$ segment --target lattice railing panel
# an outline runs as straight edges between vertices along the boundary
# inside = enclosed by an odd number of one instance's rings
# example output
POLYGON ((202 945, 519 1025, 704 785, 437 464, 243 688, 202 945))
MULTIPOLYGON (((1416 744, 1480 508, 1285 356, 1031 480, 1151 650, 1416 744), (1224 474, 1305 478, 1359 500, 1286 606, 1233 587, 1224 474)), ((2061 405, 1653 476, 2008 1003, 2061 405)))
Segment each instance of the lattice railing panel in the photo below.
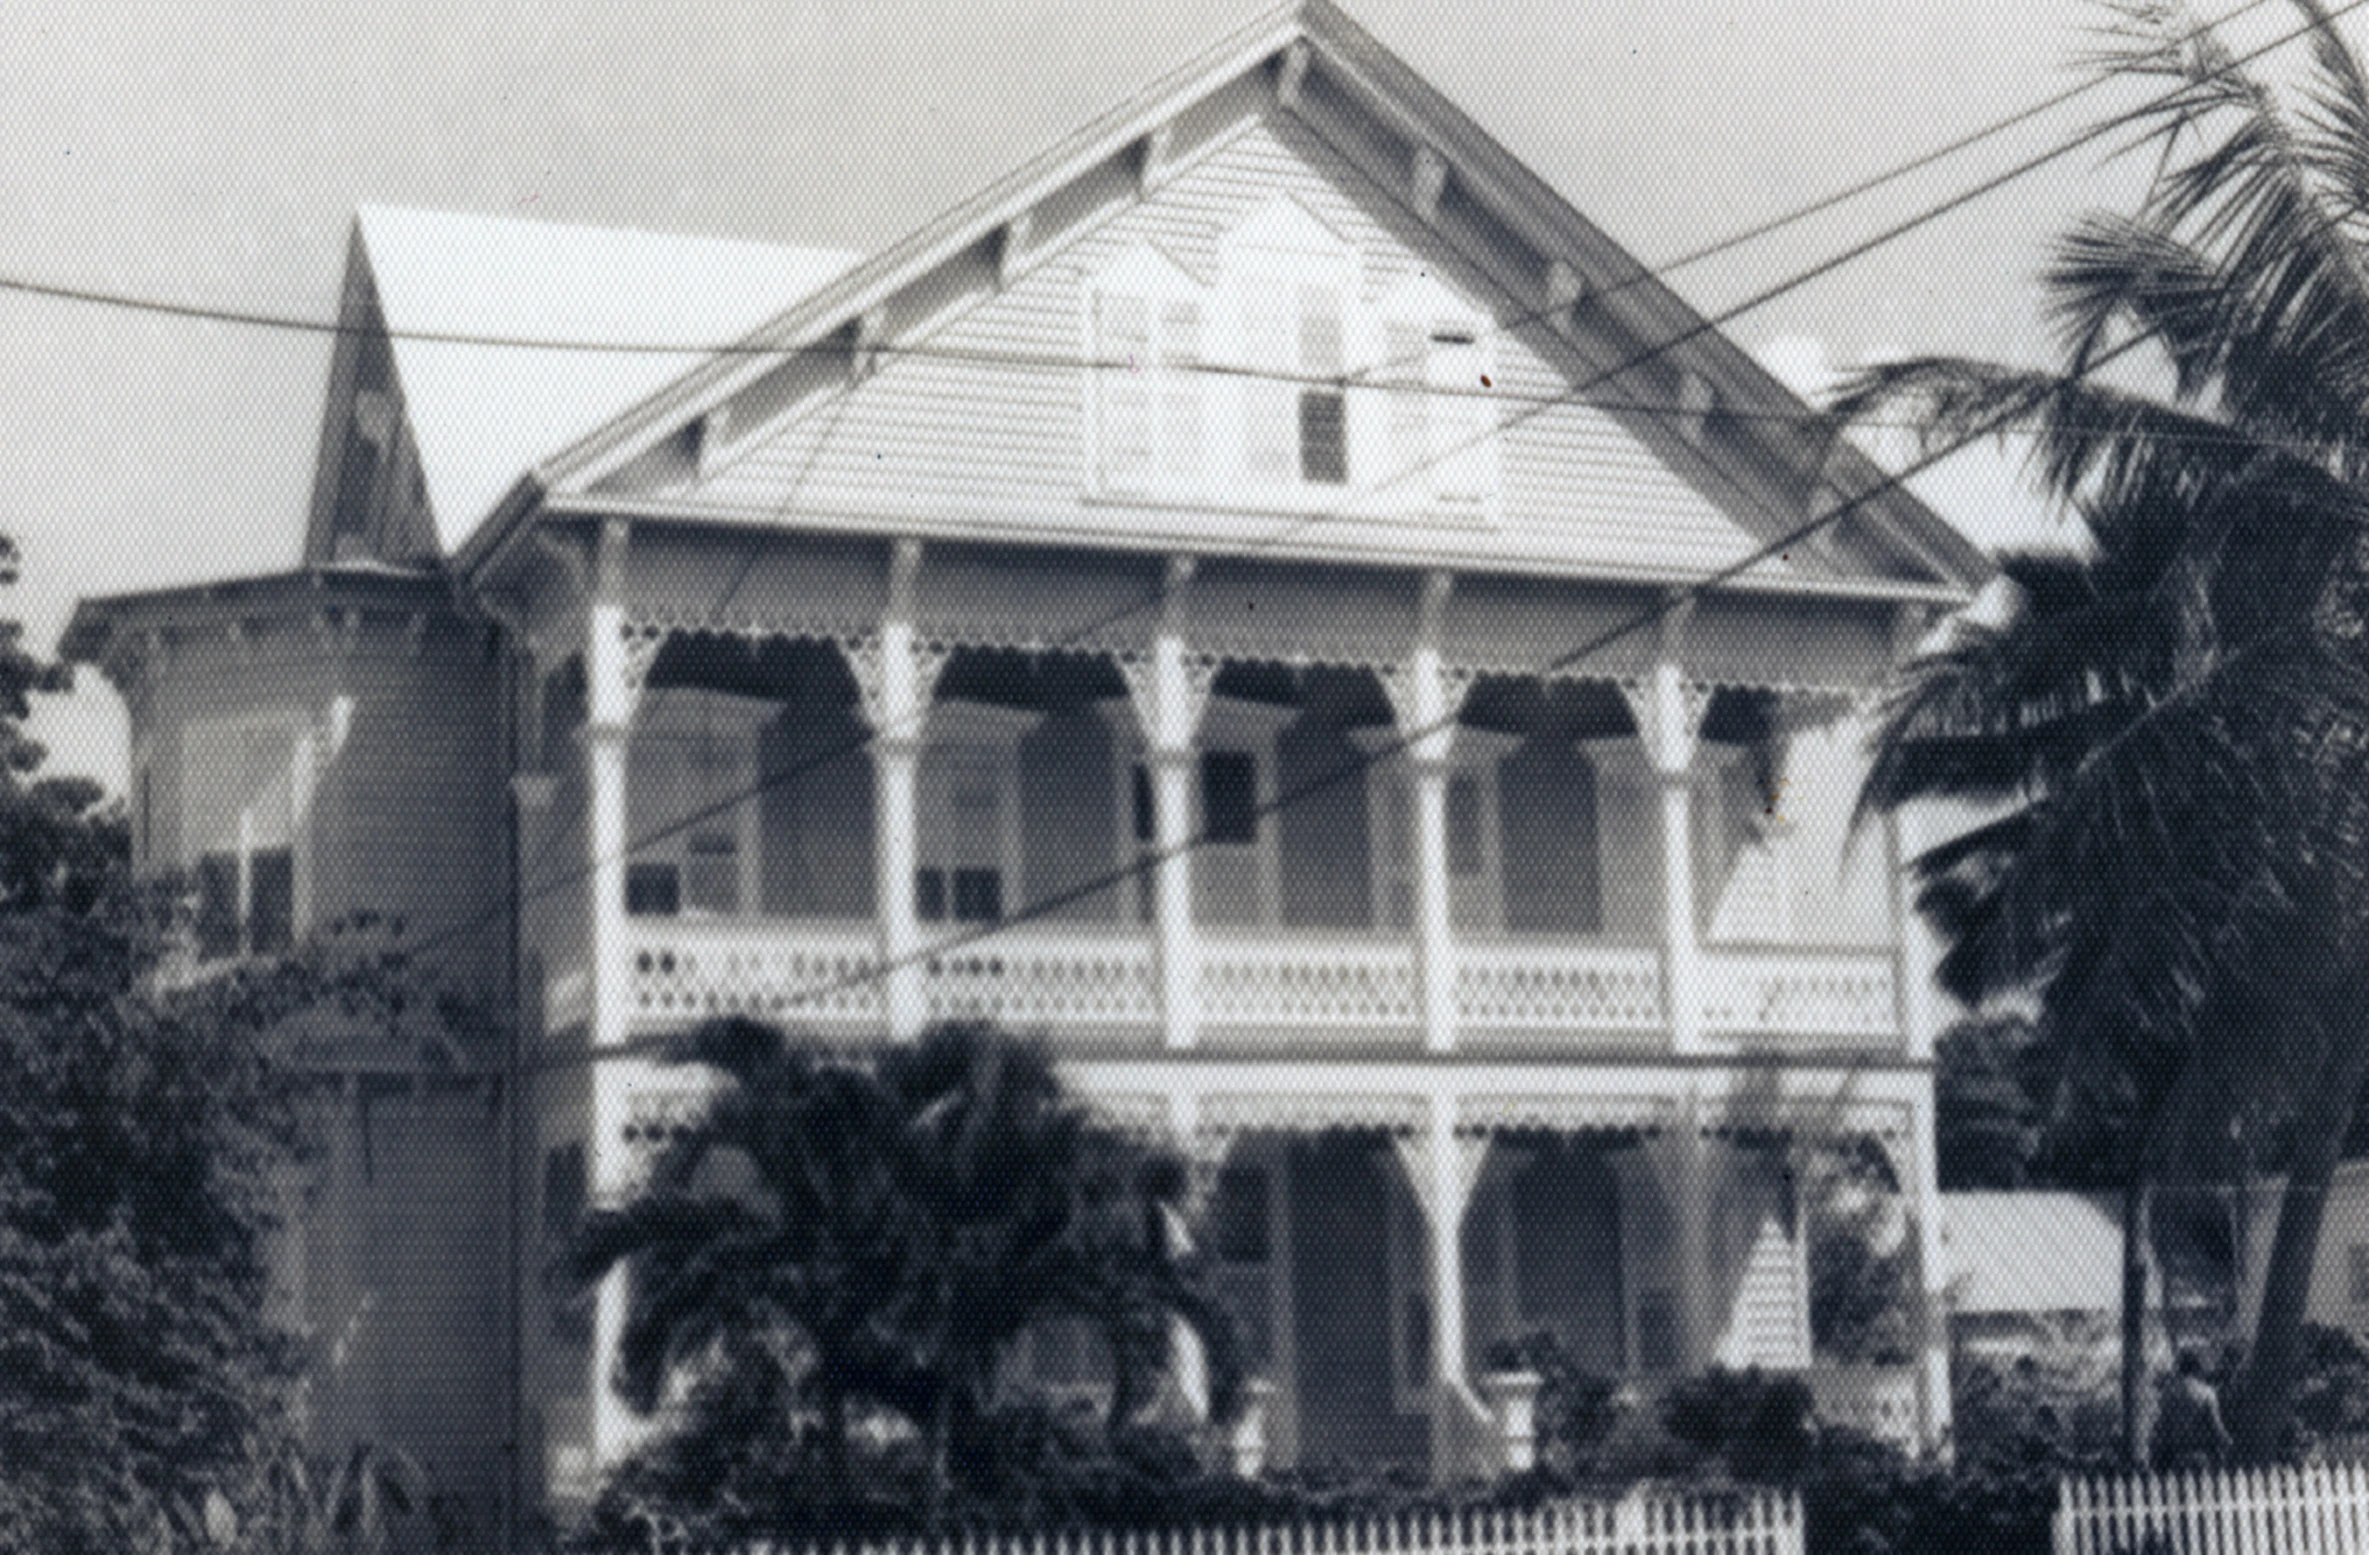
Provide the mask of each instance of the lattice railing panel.
POLYGON ((1153 951, 1149 935, 1099 936, 1072 927, 1045 932, 1000 934, 928 957, 923 963, 925 996, 931 1019, 989 1019, 1012 1028, 1146 1028, 1158 1025, 1160 1012, 1153 951))
POLYGON ((1650 948, 1467 943, 1457 948, 1456 1011, 1459 1025, 1466 1028, 1537 1031, 1597 1030, 1654 1031, 1664 1026, 1660 956, 1650 948))
POLYGON ((1299 942, 1281 939, 1264 942, 1218 940, 1203 945, 1199 981, 1201 1021, 1208 1026, 1248 1025, 1336 1029, 1415 1028, 1420 1014, 1412 945, 1334 940, 1299 942))
POLYGON ((629 951, 629 1003, 636 1018, 664 1021, 739 1015, 779 1021, 792 1027, 880 1023, 884 1017, 876 972, 877 942, 870 925, 736 924, 643 919, 631 925, 629 951))
POLYGON ((1703 1027, 1708 1032, 1793 1037, 1892 1039, 1901 1032, 1894 963, 1889 953, 1809 953, 1793 951, 1709 951, 1703 957, 1704 996, 1703 1027))

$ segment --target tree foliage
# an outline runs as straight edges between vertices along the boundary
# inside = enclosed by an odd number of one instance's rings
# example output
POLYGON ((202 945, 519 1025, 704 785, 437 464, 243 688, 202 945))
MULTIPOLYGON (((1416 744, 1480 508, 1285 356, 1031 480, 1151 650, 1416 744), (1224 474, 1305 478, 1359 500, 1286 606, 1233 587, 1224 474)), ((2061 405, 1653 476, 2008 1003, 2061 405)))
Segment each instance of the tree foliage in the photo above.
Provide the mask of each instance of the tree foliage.
MULTIPOLYGON (((263 1537, 272 1467, 293 1461, 291 1398, 305 1356, 276 1316, 270 1244, 307 1143, 305 1069, 321 1042, 390 1029, 407 1006, 433 1003, 386 939, 367 924, 322 939, 279 961, 234 966, 197 982, 155 977, 174 944, 175 905, 132 879, 124 818, 95 782, 42 772, 44 753, 23 727, 37 696, 65 688, 68 672, 27 650, 15 623, 0 622, 0 1549, 110 1552, 263 1537)), ((13 552, 0 540, 0 577, 13 576, 13 552)), ((460 1015, 439 1005, 429 1024, 460 1015)))
POLYGON ((2361 1001, 2369 909, 2369 490, 2369 284, 2362 199, 2369 191, 2369 82, 2315 0, 2294 0, 2311 50, 2305 81, 2291 91, 2256 75, 2182 5, 2135 1, 2116 10, 2123 37, 2112 63, 2163 88, 2120 125, 2161 168, 2138 211, 2085 217, 2061 241, 2045 278, 2063 341, 2063 367, 2041 372, 1957 359, 1921 359, 1870 371, 1842 399, 1846 414, 1880 405, 1917 414, 1935 443, 1998 430, 2026 437, 2037 476, 2078 523, 2073 552, 2003 558, 2011 599, 1999 619, 1966 623, 1917 663, 1887 713, 1866 800, 1880 808, 1938 796, 1988 806, 1990 818, 1918 860, 1923 902, 1952 943, 1942 973, 1963 996, 2040 989, 2069 1083, 2129 1109, 2132 1181, 2154 1155, 2225 1135, 2230 1114, 2279 1114, 2291 1132, 2290 1193, 2236 1429, 2251 1454, 2274 1450, 2290 1391, 2321 1197, 2369 1061, 2352 1021, 2361 1001))
POLYGON ((616 1380, 637 1409, 679 1399, 678 1426, 626 1475, 663 1501, 741 1505, 756 1529, 823 1507, 838 1521, 880 1516, 878 1501, 920 1498, 942 1516, 992 1514, 1012 1487, 1044 1476, 1013 1456, 1027 1441, 1074 1463, 1097 1457, 1115 1474, 1126 1467, 1128 1435, 1169 1375, 1177 1319, 1204 1336, 1218 1411, 1229 1407, 1234 1378, 1231 1333, 1196 1261, 1170 1244, 1187 1183, 1180 1163, 1092 1120, 1068 1098, 1044 1049, 975 1027, 947 1027, 866 1060, 819 1050, 752 1022, 703 1027, 673 1055, 722 1082, 655 1153, 635 1193, 589 1215, 570 1257, 578 1278, 632 1271, 616 1380), (1067 1449, 1040 1405, 1009 1396, 1007 1363, 1022 1337, 1060 1319, 1087 1326, 1107 1361, 1107 1405, 1067 1449))

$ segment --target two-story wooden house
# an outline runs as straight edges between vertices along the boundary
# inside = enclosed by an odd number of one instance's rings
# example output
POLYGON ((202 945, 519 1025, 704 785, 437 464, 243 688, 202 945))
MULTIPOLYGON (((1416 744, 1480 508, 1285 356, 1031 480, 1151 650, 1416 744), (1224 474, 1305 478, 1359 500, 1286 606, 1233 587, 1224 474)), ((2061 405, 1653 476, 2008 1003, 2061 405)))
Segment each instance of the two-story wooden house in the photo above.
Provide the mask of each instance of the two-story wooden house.
POLYGON ((1879 1142, 1910 1199, 1923 1272, 1914 1429, 1946 1423, 1926 984, 1886 831, 1851 832, 1860 706, 1926 622, 1982 576, 1980 557, 1457 110, 1322 0, 1263 19, 875 257, 378 210, 358 220, 301 568, 285 575, 85 603, 67 648, 105 667, 131 703, 139 861, 188 873, 203 957, 264 953, 357 908, 393 913, 447 965, 515 1006, 515 1050, 459 1066, 474 1112, 399 1087, 319 1217, 347 1224, 310 1263, 316 1324, 373 1295, 390 1348, 354 1418, 427 1435, 456 1480, 577 1488, 635 1432, 603 1380, 623 1287, 581 1309, 541 1279, 552 1238, 588 1198, 618 1189, 690 1080, 651 1061, 652 1038, 740 1011, 860 1048, 965 1015, 1048 1036, 1093 1104, 1187 1150, 1271 1406, 1269 1461, 1385 1456, 1459 1468, 1484 1449, 1483 1351, 1499 1337, 1547 1327, 1588 1367, 1649 1378, 1721 1362, 1804 1369, 1814 1361, 1789 1150, 1838 1134, 1879 1142))

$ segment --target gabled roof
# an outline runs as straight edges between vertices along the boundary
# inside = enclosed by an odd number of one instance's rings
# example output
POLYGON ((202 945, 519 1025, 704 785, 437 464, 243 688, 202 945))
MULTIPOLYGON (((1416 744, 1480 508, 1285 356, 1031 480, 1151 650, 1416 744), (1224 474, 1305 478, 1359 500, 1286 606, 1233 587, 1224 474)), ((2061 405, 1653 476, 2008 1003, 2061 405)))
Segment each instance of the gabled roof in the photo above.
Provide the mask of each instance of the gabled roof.
POLYGON ((2113 1311, 2120 1305, 2121 1226, 2109 1202, 2097 1196, 2057 1191, 1967 1191, 1942 1194, 1951 1311, 1961 1315, 2005 1315, 2113 1311))
POLYGON ((357 215, 357 255, 376 291, 442 551, 449 555, 483 521, 520 474, 553 450, 589 434, 852 265, 858 256, 843 251, 383 207, 365 207, 357 215))
MULTIPOLYGON (((466 570, 483 563, 550 498, 581 497, 642 456, 691 430, 793 354, 839 342, 861 357, 876 329, 896 327, 897 305, 928 294, 927 281, 967 258, 1025 248, 1032 219, 1113 166, 1153 167, 1171 130, 1226 87, 1261 74, 1286 99, 1317 78, 1339 100, 1352 103, 1382 138, 1415 148, 1412 199, 1437 199, 1445 186, 1515 236, 1524 258, 1510 284, 1547 314, 1582 296, 1636 339, 1677 342, 1668 357, 1713 387, 1723 405, 1746 413, 1739 422, 1792 428, 1809 423, 1814 412, 1425 82, 1326 0, 1291 0, 892 247, 807 293, 752 330, 735 348, 689 369, 627 411, 548 455, 514 488, 497 515, 451 553, 466 570)), ((1854 519, 1920 559, 1930 589, 1969 590, 1990 573, 1979 550, 1847 444, 1828 451, 1820 478, 1830 500, 1866 498, 1854 519)), ((1805 455, 1762 451, 1761 463, 1798 464, 1805 455)))

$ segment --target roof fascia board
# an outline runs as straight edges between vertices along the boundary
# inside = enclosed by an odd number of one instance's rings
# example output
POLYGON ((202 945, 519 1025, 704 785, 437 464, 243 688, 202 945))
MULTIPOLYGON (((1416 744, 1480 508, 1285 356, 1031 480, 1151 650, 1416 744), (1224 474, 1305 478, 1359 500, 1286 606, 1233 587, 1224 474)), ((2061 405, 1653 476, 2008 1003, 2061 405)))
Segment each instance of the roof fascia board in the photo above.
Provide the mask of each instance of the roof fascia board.
MULTIPOLYGON (((1102 550, 1194 555, 1205 560, 1264 560, 1272 562, 1452 570, 1478 575, 1649 585, 1663 589, 1704 587, 1713 592, 1872 602, 1916 603, 1955 608, 1968 602, 1968 591, 1956 585, 1897 580, 1822 579, 1740 575, 1708 583, 1699 575, 1655 568, 1616 572, 1491 556, 1465 565, 1434 550, 1394 558, 1361 545, 1332 548, 1300 540, 1288 548, 1195 543, 1190 536, 1081 524, 1075 527, 985 532, 968 519, 836 510, 826 514, 835 531, 1025 548, 1067 549, 1087 542, 1102 550)), ((723 534, 747 534, 753 526, 732 512, 664 496, 560 492, 547 495, 538 511, 555 520, 621 519, 636 523, 712 528, 723 534)), ((772 513, 751 511, 750 520, 772 513)))
POLYGON ((775 366, 780 355, 814 344, 819 337, 882 304, 920 275, 950 260, 1002 225, 1025 213, 1083 171, 1151 134, 1176 113, 1179 102, 1245 74, 1304 34, 1301 4, 1295 3, 1256 19, 1189 64, 1167 75, 1066 139, 757 329, 739 343, 539 465, 535 476, 548 490, 590 485, 641 452, 685 419, 703 412, 775 366))
POLYGON ((477 526, 450 560, 454 571, 461 577, 474 583, 493 571, 544 506, 548 490, 538 472, 528 472, 514 483, 486 520, 477 526))
POLYGON ((168 588, 79 599, 59 641, 58 652, 67 662, 100 662, 116 634, 172 622, 290 615, 331 605, 386 606, 412 612, 440 608, 460 610, 450 577, 443 574, 309 567, 292 571, 168 588))

